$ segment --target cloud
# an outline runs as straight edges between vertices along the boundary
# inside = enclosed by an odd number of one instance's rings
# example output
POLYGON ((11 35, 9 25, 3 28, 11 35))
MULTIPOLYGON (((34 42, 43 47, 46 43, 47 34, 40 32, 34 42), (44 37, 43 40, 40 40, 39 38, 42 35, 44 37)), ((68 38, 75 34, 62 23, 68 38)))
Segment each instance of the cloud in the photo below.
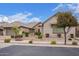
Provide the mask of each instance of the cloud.
POLYGON ((28 22, 40 22, 40 18, 34 17, 28 22))
POLYGON ((17 14, 9 16, 1 15, 0 16, 0 22, 3 22, 1 21, 12 23, 10 22, 19 21, 25 23, 32 22, 36 22, 40 21, 40 18, 36 17, 34 17, 28 18, 33 15, 31 14, 33 13, 17 13, 17 14))
POLYGON ((79 13, 79 4, 77 4, 77 6, 75 8, 75 13, 79 13))
POLYGON ((64 5, 62 4, 60 4, 51 11, 55 11, 59 9, 64 5))
POLYGON ((65 3, 67 4, 63 3, 58 5, 56 5, 58 6, 51 10, 54 12, 55 10, 55 12, 62 11, 60 12, 65 11, 72 11, 74 13, 79 13, 79 4, 77 3, 65 3))
POLYGON ((4 16, 5 15, 0 15, 0 22, 4 21, 7 22, 8 21, 8 17, 4 16))
POLYGON ((18 21, 23 22, 25 20, 27 20, 28 16, 31 16, 33 14, 29 13, 25 14, 23 13, 19 13, 11 16, 8 16, 9 20, 12 20, 10 22, 18 21))
POLYGON ((71 11, 73 14, 74 15, 78 18, 76 19, 79 19, 79 4, 77 3, 65 3, 61 4, 57 5, 58 6, 51 10, 55 13, 56 13, 60 11, 60 12, 67 11, 71 11))

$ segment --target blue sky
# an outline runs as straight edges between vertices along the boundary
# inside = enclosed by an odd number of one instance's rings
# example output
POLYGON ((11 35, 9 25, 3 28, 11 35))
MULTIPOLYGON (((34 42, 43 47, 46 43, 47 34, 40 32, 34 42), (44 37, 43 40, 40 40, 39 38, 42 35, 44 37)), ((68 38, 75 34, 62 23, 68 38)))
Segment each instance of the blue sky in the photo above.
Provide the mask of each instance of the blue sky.
POLYGON ((75 11, 73 12, 77 14, 79 13, 77 9, 79 9, 78 5, 79 7, 79 4, 66 4, 52 3, 6 3, 2 4, 4 3, 0 4, 0 21, 3 21, 1 20, 10 22, 13 21, 17 21, 26 22, 30 21, 28 22, 35 21, 44 21, 50 16, 55 14, 56 12, 61 11, 61 9, 65 11, 68 10, 70 10, 75 11), (77 13, 76 12, 77 10, 77 13))

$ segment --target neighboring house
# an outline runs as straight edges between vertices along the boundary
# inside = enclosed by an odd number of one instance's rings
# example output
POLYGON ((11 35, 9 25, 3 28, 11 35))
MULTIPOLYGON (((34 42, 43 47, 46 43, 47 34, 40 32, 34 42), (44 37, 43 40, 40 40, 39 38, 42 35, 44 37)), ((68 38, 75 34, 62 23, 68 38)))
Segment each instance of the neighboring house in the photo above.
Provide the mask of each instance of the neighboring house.
POLYGON ((34 36, 34 33, 38 31, 41 31, 41 29, 38 25, 42 23, 38 22, 33 22, 26 24, 21 23, 21 22, 16 21, 11 23, 5 22, 0 22, 0 37, 3 36, 11 36, 15 35, 14 30, 13 32, 13 27, 17 26, 17 27, 21 29, 21 32, 26 32, 31 34, 28 35, 34 36), (38 29, 38 27, 39 27, 39 28, 38 29))
MULTIPOLYGON (((43 37, 45 38, 58 39, 64 39, 64 33, 63 28, 58 28, 56 27, 57 21, 57 15, 56 15, 49 17, 43 24, 43 37)), ((70 38, 76 37, 75 36, 75 31, 76 33, 75 28, 77 27, 72 27, 68 30, 70 31, 67 33, 67 39, 70 38)), ((67 27, 66 30, 68 29, 67 27)))
POLYGON ((13 32, 13 27, 16 26, 21 29, 22 32, 29 32, 33 29, 31 28, 25 27, 27 26, 19 22, 8 23, 6 22, 1 22, 0 25, 0 36, 11 36, 15 35, 14 30, 13 32))
POLYGON ((26 26, 33 29, 31 32, 32 32, 32 34, 33 36, 35 32, 42 32, 42 23, 40 22, 30 22, 32 23, 28 23, 26 26))
POLYGON ((35 31, 36 32, 42 32, 42 24, 43 23, 39 22, 37 24, 32 27, 35 31))

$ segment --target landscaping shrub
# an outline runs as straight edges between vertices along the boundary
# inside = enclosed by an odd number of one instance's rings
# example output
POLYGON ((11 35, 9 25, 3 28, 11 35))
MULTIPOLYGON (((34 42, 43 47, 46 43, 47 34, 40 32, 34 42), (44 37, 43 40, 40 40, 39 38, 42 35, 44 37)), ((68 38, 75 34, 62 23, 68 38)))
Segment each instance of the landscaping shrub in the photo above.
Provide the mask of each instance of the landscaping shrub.
POLYGON ((51 44, 56 44, 56 40, 55 42, 54 40, 49 43, 51 44))
POLYGON ((42 33, 40 32, 35 32, 35 35, 39 36, 38 37, 38 39, 42 39, 42 33))
POLYGON ((23 40, 22 37, 24 36, 20 35, 16 35, 15 37, 15 41, 22 41, 23 40))
POLYGON ((11 39, 5 39, 4 42, 6 43, 10 43, 11 39))
POLYGON ((30 35, 28 34, 30 33, 26 32, 21 33, 27 37, 30 35))
POLYGON ((35 32, 35 35, 41 35, 41 32, 35 32))
POLYGON ((11 36, 11 38, 16 38, 13 36, 11 36))
POLYGON ((28 37, 29 35, 28 31, 27 33, 26 31, 25 36, 28 37))
POLYGON ((67 40, 72 41, 72 39, 70 38, 67 40))
POLYGON ((73 40, 72 45, 78 45, 78 44, 75 40, 74 42, 73 40))
POLYGON ((38 39, 42 39, 42 35, 40 35, 39 34, 38 39))
POLYGON ((20 35, 16 35, 15 38, 22 38, 24 36, 20 35))
POLYGON ((27 43, 32 44, 34 42, 31 40, 27 43))

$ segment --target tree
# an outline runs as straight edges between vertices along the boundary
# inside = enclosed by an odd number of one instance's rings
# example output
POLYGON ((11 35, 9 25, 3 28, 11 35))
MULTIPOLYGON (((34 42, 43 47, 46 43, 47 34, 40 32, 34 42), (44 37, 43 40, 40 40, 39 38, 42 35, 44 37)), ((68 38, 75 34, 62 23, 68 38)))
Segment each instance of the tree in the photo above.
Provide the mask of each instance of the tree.
POLYGON ((67 29, 67 31, 65 30, 67 26, 69 28, 73 26, 77 26, 77 20, 75 16, 73 16, 71 12, 61 12, 57 14, 58 18, 57 19, 57 27, 62 27, 64 31, 65 43, 64 43, 66 46, 66 35, 68 31, 67 29))
POLYGON ((15 26, 11 28, 13 28, 13 30, 14 34, 15 32, 15 36, 23 35, 22 34, 22 32, 19 27, 15 26))
POLYGON ((14 26, 13 28, 13 32, 16 34, 14 36, 16 41, 22 41, 22 33, 21 29, 17 26, 14 26))

